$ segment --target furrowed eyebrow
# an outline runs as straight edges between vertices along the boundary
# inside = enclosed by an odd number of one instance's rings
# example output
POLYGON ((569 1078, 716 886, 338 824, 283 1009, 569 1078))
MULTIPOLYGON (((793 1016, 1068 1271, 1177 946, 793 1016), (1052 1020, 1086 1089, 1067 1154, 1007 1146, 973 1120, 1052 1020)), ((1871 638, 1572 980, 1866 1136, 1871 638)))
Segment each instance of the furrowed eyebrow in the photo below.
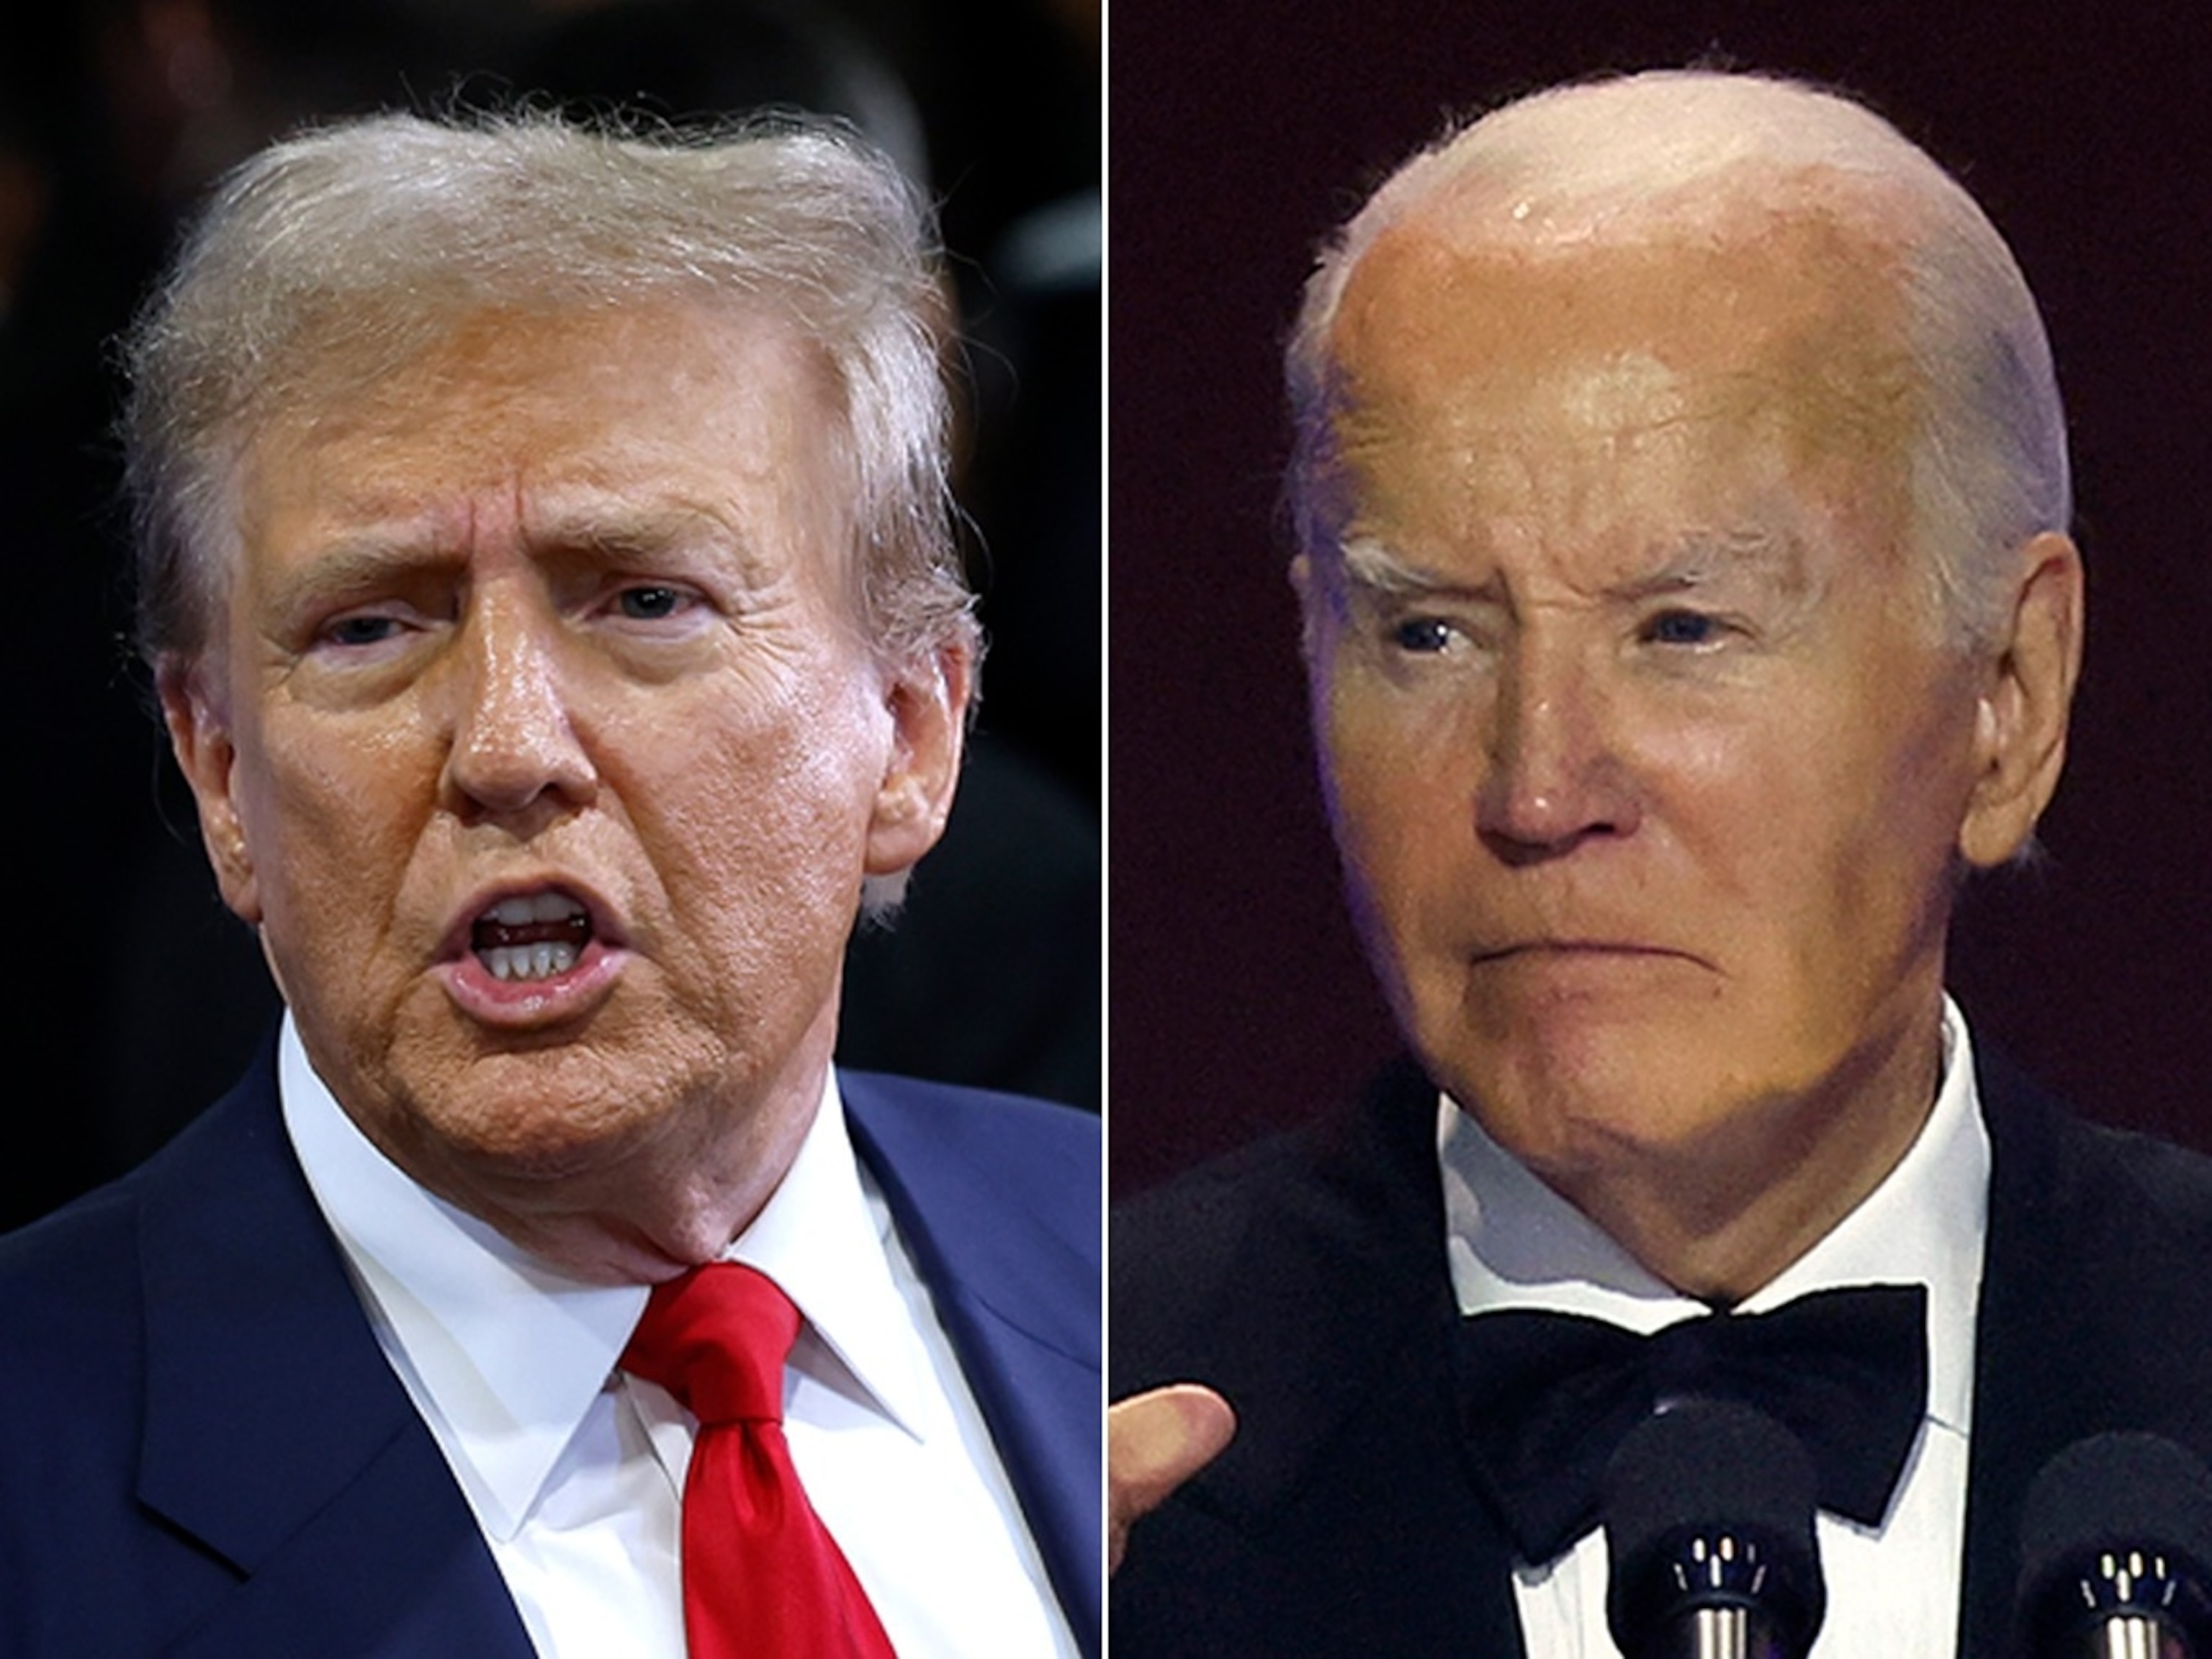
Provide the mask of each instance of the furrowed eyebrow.
MULTIPOLYGON (((1604 586, 1600 596, 1609 604, 1630 608, 1657 599, 1718 589, 1729 593, 1759 588, 1791 605, 1802 605, 1818 597, 1804 543, 1794 533, 1759 526, 1724 532, 1692 533, 1656 552, 1648 566, 1604 586)), ((1336 580, 1346 599, 1359 595, 1380 599, 1512 604, 1507 586, 1495 572, 1475 583, 1422 569, 1372 538, 1353 538, 1340 544, 1336 580)))
MULTIPOLYGON (((289 615, 348 603, 393 584, 464 569, 471 562, 467 549, 448 543, 439 527, 425 524, 398 523, 345 531, 314 551, 307 562, 277 584, 270 597, 278 613, 289 615)), ((753 568, 742 538, 725 520, 708 510, 677 506, 646 509, 617 501, 605 507, 566 507, 537 517, 526 532, 529 546, 539 556, 567 550, 614 561, 640 561, 711 550, 732 553, 743 571, 753 568)))
POLYGON ((270 596, 274 607, 282 615, 346 603, 403 579, 424 575, 466 562, 461 551, 442 548, 429 534, 412 528, 395 528, 389 532, 372 532, 349 536, 318 550, 309 562, 280 582, 270 596))
POLYGON ((1607 597, 1628 604, 1698 591, 1725 582, 1753 582, 1790 599, 1806 596, 1810 585, 1802 544, 1796 537, 1760 528, 1689 536, 1648 571, 1608 587, 1607 597))
POLYGON ((534 556, 545 558, 579 554, 617 567, 653 564, 662 560, 709 561, 732 574, 741 584, 755 587, 775 580, 775 569, 747 533, 744 526, 705 507, 678 501, 641 503, 618 501, 558 502, 532 515, 525 532, 534 556))
POLYGON ((1485 597, 1492 594, 1492 584, 1487 582, 1477 586, 1419 569, 1407 563, 1380 543, 1364 538, 1347 539, 1340 546, 1338 561, 1346 588, 1391 598, 1418 597, 1485 597))
POLYGON ((707 510, 678 506, 643 508, 628 503, 562 507, 532 517, 526 534, 534 548, 562 547, 615 554, 652 554, 705 544, 732 545, 738 540, 729 524, 707 510))

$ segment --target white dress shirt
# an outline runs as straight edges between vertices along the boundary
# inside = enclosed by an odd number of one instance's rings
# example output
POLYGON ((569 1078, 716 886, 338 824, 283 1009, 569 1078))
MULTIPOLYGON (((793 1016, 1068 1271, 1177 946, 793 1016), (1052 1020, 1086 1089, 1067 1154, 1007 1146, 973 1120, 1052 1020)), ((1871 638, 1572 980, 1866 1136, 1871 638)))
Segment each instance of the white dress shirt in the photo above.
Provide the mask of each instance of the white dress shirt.
MULTIPOLYGON (((696 1425, 664 1390, 616 1370, 647 1297, 644 1286, 598 1286, 568 1279, 414 1182, 363 1137, 313 1071, 288 1017, 280 1048, 280 1091, 288 1133, 343 1253, 382 1350, 440 1445, 543 1659, 683 1659, 679 1499, 696 1425)), ((773 1278, 804 1316, 785 1376, 786 1429, 793 1462, 818 1513, 846 1555, 902 1658, 1073 1656, 1077 1650, 981 1413, 882 1197, 853 1154, 833 1073, 817 1115, 782 1184, 726 1254, 773 1278)))
MULTIPOLYGON (((1806 1255, 1741 1305, 1744 1313, 1765 1312, 1817 1289, 1868 1284, 1924 1284, 1929 1294, 1929 1388, 1923 1421, 1887 1516, 1872 1529, 1822 1511, 1815 1529, 1829 1600, 1812 1659, 1868 1659, 1869 1656, 1942 1659, 1955 1652, 1961 1578, 1974 1333, 1986 1221, 1989 1155, 1964 1018, 1946 999, 1942 1082, 1931 1115, 1905 1157, 1878 1188, 1806 1255)), ((1439 1137, 1452 1284, 1463 1313, 1523 1307, 1584 1314, 1645 1334, 1710 1310, 1655 1279, 1586 1218, 1499 1148, 1465 1112, 1446 1099, 1440 1109, 1439 1137)), ((1601 1531, 1593 1530, 1556 1560, 1518 1568, 1516 1594, 1528 1659, 1619 1659, 1606 1624, 1607 1553, 1601 1531)))

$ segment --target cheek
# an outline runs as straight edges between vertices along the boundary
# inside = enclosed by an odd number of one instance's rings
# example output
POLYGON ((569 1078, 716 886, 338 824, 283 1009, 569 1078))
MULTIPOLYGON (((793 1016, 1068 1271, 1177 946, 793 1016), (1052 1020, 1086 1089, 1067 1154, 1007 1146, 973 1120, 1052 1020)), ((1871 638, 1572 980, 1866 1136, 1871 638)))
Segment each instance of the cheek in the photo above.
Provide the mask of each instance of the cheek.
POLYGON ((872 800, 872 732, 849 695, 788 695, 762 702, 719 702, 679 720, 658 719, 644 734, 654 764, 625 790, 641 837, 653 851, 671 908, 690 918, 685 930, 718 957, 769 957, 849 927, 857 908, 867 812, 872 800))
POLYGON ((1423 779, 1366 766, 1338 778, 1332 792, 1336 835, 1349 878, 1374 912, 1395 929, 1444 908, 1440 902, 1463 891, 1480 874, 1474 863, 1480 854, 1471 830, 1462 827, 1471 814, 1458 809, 1455 793, 1440 778, 1423 779))
POLYGON ((1412 690, 1395 684, 1340 646, 1334 665, 1315 702, 1316 735, 1326 762, 1326 781, 1332 797, 1354 818, 1364 845, 1407 839, 1405 830, 1416 823, 1433 830, 1450 823, 1472 826, 1472 806, 1484 749, 1480 686, 1447 683, 1412 690))
POLYGON ((256 761, 245 778, 241 801, 254 862, 263 935, 281 988, 295 1009, 338 1022, 318 1033, 331 1052, 381 1053, 429 939, 420 925, 404 922, 411 864, 434 797, 434 769, 426 778, 408 746, 380 732, 304 729, 279 714, 254 736, 256 761))
POLYGON ((427 811, 428 786, 415 778, 388 734, 375 731, 302 732, 279 719, 255 738, 258 760, 247 775, 242 806, 260 880, 272 908, 286 895, 294 904, 322 906, 338 914, 361 912, 362 895, 389 890, 389 882, 370 877, 404 858, 410 841, 403 827, 419 794, 427 811))
POLYGON ((1750 947, 1825 966, 1821 975, 1889 973, 1899 961, 1927 949, 1948 912, 1948 872, 1961 793, 1961 751, 1949 721, 1887 720, 1887 711, 1860 704, 1825 719, 1808 719, 1713 737, 1687 750, 1672 780, 1676 809, 1664 815, 1710 879, 1718 919, 1738 917, 1750 947))
POLYGON ((1460 763, 1449 734, 1431 738, 1394 719, 1376 718, 1373 708, 1341 701, 1323 736, 1324 788, 1352 906, 1370 957, 1395 1001, 1401 1002, 1436 970, 1455 975, 1452 936, 1481 883, 1485 854, 1475 836, 1472 769, 1460 763))

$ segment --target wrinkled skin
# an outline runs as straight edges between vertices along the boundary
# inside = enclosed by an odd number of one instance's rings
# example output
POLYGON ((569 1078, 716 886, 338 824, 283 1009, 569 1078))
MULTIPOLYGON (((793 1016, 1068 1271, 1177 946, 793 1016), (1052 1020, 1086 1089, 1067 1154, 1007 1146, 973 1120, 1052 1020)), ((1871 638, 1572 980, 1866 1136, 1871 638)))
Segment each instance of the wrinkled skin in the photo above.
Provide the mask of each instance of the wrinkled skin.
POLYGON ((963 649, 888 669, 854 630, 835 391, 825 367, 778 322, 672 306, 615 315, 477 314, 428 354, 364 386, 326 380, 308 417, 299 404, 253 437, 237 479, 242 540, 210 658, 164 677, 165 709, 227 902, 259 933, 314 1065, 365 1133, 415 1177, 554 1261, 599 1279, 657 1279, 716 1253, 774 1190, 816 1109, 836 1031, 840 964, 863 877, 908 866, 941 830, 957 769, 969 664, 963 649), (594 937, 573 969, 534 984, 501 984, 471 951, 471 924, 496 899, 553 891, 587 906, 594 937))
POLYGON ((1316 732, 1355 908, 1401 1023, 1439 1080, 1504 1144, 1670 1283, 1722 1300, 1747 1293, 1791 1261, 1878 1183, 1917 1134, 1936 1090, 1945 936, 1960 870, 2008 859, 2023 844, 2057 777, 2079 634, 2079 563, 2063 537, 2040 537, 2008 556, 2009 636, 1982 650, 1951 641, 1916 559, 1903 459, 1918 411, 1886 254, 1811 210, 1740 238, 1698 234, 1568 249, 1482 243, 1419 217, 1383 234, 1354 272, 1334 327, 1343 570, 1303 564, 1316 732))

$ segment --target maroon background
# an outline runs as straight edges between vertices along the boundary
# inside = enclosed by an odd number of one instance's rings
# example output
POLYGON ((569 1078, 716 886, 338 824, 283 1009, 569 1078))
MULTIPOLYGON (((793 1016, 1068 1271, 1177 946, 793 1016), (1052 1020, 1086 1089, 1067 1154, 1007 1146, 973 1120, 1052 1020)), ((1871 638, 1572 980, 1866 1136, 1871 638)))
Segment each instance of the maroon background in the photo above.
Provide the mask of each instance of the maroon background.
POLYGON ((1955 932, 1953 980, 1983 1042, 2002 1043, 2094 1115, 2212 1147, 2212 1095, 2197 1073, 2212 1003, 2197 957, 2212 933, 2212 32, 2191 5, 1604 3, 1115 0, 1109 12, 1109 1092, 1115 1186, 1122 1192, 1352 1088, 1391 1047, 1389 1027, 1340 909, 1335 868, 1311 781, 1275 478, 1285 443, 1274 357, 1312 246, 1382 172, 1458 112, 1562 77, 1705 58, 1833 81, 1864 96, 1965 179, 2014 246, 2049 319, 2074 431, 2080 533, 2092 574, 2088 662, 2068 775, 2045 828, 2048 862, 1980 884, 1955 932))

